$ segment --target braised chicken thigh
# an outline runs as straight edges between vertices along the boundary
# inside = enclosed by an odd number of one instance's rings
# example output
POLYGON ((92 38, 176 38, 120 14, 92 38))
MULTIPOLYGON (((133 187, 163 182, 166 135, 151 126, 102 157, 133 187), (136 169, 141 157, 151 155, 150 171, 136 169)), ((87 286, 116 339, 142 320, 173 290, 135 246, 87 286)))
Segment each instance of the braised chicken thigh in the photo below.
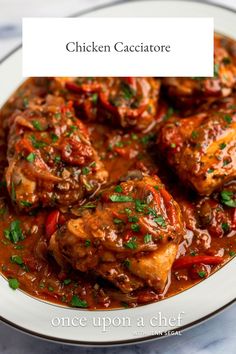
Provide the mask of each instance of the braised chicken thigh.
POLYGON ((164 187, 157 177, 144 177, 140 180, 130 180, 109 188, 102 193, 96 204, 93 212, 85 210, 79 218, 70 220, 53 235, 50 241, 50 249, 58 263, 65 268, 69 263, 74 269, 84 272, 92 272, 108 280, 118 287, 121 291, 127 293, 147 285, 159 291, 164 289, 171 266, 175 259, 179 243, 184 233, 184 228, 181 213, 178 205, 164 187))
POLYGON ((222 38, 221 36, 215 35, 214 40, 214 77, 210 78, 202 78, 198 77, 192 78, 164 78, 163 83, 167 90, 168 95, 180 106, 186 105, 193 105, 195 106, 201 102, 205 102, 206 100, 229 96, 232 92, 232 90, 236 83, 236 50, 235 45, 233 46, 229 39, 222 38))
POLYGON ((12 200, 20 210, 28 210, 40 205, 47 206, 69 206, 75 204, 86 195, 93 193, 101 183, 105 182, 107 177, 107 173, 104 168, 90 142, 87 129, 80 120, 75 117, 71 102, 65 102, 63 98, 55 97, 49 95, 45 101, 39 98, 29 103, 25 110, 17 110, 13 113, 8 122, 9 128, 8 150, 7 154, 9 165, 6 170, 6 176, 7 186, 12 200))
POLYGON ((236 177, 236 106, 232 105, 230 100, 228 101, 214 104, 209 110, 187 118, 181 119, 177 117, 170 119, 161 129, 158 141, 159 147, 162 150, 167 161, 175 170, 182 181, 187 182, 196 189, 200 195, 210 195, 214 190, 218 189, 225 183, 236 177))
POLYGON ((155 124, 155 115, 157 110, 160 86, 160 80, 152 78, 136 78, 132 77, 122 78, 109 77, 107 78, 55 78, 51 85, 51 89, 56 95, 62 92, 67 95, 69 99, 73 100, 76 111, 79 117, 84 117, 88 120, 93 121, 108 122, 124 128, 133 128, 137 130, 144 130, 155 124))

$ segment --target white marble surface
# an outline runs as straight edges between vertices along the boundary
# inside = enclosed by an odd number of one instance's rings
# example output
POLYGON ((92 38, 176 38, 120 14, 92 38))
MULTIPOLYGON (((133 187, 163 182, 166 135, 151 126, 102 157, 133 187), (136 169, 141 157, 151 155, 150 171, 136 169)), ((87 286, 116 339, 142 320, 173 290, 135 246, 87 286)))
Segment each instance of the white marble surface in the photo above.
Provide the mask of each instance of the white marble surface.
MULTIPOLYGON (((206 322, 194 328, 182 333, 182 336, 171 337, 148 343, 142 344, 115 348, 101 349, 81 348, 73 346, 66 346, 41 340, 27 335, 5 325, 0 323, 0 354, 72 354, 76 353, 81 354, 119 354, 139 354, 143 353, 148 354, 219 354, 225 353, 230 354, 236 354, 236 305, 233 305, 222 313, 206 322)), ((12 0, 0 0, 0 59, 21 42, 21 30, 20 25, 22 16, 64 16, 102 4, 113 3, 115 0, 12 0)), ((214 2, 220 3, 236 9, 236 0, 215 0, 214 2)))

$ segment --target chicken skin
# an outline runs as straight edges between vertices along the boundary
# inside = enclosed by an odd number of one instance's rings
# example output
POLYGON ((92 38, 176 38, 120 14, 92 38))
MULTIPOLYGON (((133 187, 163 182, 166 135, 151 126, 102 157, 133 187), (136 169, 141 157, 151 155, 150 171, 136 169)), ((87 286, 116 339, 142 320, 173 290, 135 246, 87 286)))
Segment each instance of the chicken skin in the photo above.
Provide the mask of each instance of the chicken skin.
POLYGON ((232 41, 221 36, 215 35, 214 40, 214 77, 210 78, 164 78, 163 83, 167 90, 168 96, 172 98, 178 106, 189 105, 196 105, 210 99, 220 99, 218 98, 229 96, 236 84, 236 51, 235 44, 231 43, 232 41))
POLYGON ((184 228, 180 208, 167 191, 157 177, 144 176, 139 179, 128 180, 104 190, 100 197, 94 204, 94 210, 87 209, 85 205, 80 218, 70 220, 55 233, 51 236, 49 249, 61 267, 66 268, 68 264, 81 272, 91 272, 109 281, 123 292, 128 293, 148 285, 158 292, 162 291, 166 284, 169 272, 175 259, 179 243, 184 233, 184 228))
POLYGON ((110 78, 55 78, 51 84, 51 89, 54 94, 61 94, 62 91, 69 99, 73 100, 78 117, 82 116, 88 120, 93 121, 108 122, 124 128, 133 128, 137 130, 144 130, 155 124, 155 117, 157 110, 160 85, 160 80, 152 78, 136 78, 132 77, 122 78, 108 77, 110 78))
POLYGON ((96 152, 91 145, 88 132, 81 121, 75 117, 71 102, 65 103, 64 99, 59 97, 54 97, 49 95, 46 100, 39 98, 29 101, 26 110, 16 110, 8 120, 9 129, 8 148, 7 156, 9 165, 6 171, 6 176, 7 186, 12 200, 19 210, 28 210, 40 206, 70 206, 78 202, 85 196, 94 192, 100 185, 106 181, 107 173, 98 157, 96 152))
POLYGON ((158 140, 159 147, 163 152, 169 164, 176 172, 181 180, 189 184, 201 195, 209 195, 227 182, 236 177, 236 106, 232 104, 233 99, 228 99, 212 105, 208 110, 190 117, 182 119, 176 117, 171 119, 162 126, 158 140))

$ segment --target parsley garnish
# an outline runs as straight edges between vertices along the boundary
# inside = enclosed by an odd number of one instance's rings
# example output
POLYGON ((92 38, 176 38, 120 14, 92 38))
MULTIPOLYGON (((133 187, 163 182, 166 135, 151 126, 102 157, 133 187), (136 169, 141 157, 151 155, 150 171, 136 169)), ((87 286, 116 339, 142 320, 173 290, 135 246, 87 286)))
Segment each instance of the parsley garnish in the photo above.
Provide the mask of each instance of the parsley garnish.
POLYGON ((135 90, 129 85, 126 83, 122 81, 121 84, 121 89, 123 93, 124 98, 127 100, 129 100, 133 98, 135 94, 135 90))
POLYGON ((122 187, 119 185, 117 185, 114 189, 115 192, 120 193, 122 192, 122 187))
POLYGON ((224 232, 228 232, 230 228, 228 223, 224 222, 226 223, 222 223, 221 225, 222 229, 224 232))
POLYGON ((130 216, 128 219, 129 222, 134 222, 134 223, 138 222, 139 218, 136 216, 130 216))
POLYGON ((10 259, 12 263, 16 263, 18 265, 22 266, 24 263, 21 257, 17 255, 12 255, 10 258, 10 259))
POLYGON ((10 227, 9 229, 5 229, 4 232, 5 237, 13 243, 15 243, 19 242, 19 241, 24 239, 24 237, 22 233, 22 231, 20 227, 20 221, 16 220, 11 222, 10 227))
POLYGON ((86 301, 85 300, 81 300, 78 296, 74 295, 73 296, 71 302, 71 306, 75 307, 79 307, 84 308, 88 307, 88 305, 86 301))
POLYGON ((164 219, 161 215, 156 217, 153 219, 159 226, 160 226, 165 228, 166 226, 166 224, 164 219))
POLYGON ((113 221, 115 224, 119 224, 123 223, 123 220, 116 218, 114 218, 113 221))
POLYGON ((89 247, 91 245, 91 241, 88 239, 86 240, 85 241, 85 247, 89 247))
POLYGON ((134 238, 132 238, 132 239, 125 243, 124 244, 125 247, 130 249, 135 250, 137 247, 136 239, 134 238))
POLYGON ((147 243, 152 242, 152 235, 150 234, 146 234, 144 237, 144 243, 146 244, 147 243))
POLYGON ((163 121, 165 121, 169 119, 174 113, 174 109, 171 107, 169 107, 166 114, 165 115, 163 119, 163 121))
POLYGON ((224 117, 224 119, 229 125, 232 121, 232 117, 229 115, 227 113, 224 117))
POLYGON ((57 142, 59 138, 56 134, 52 132, 50 135, 53 143, 57 142))
POLYGON ((206 276, 206 272, 204 271, 199 271, 198 274, 200 278, 204 278, 206 276))
POLYGON ((20 201, 20 204, 23 206, 27 207, 31 207, 32 205, 33 204, 27 201, 20 201))
POLYGON ((33 120, 32 123, 33 127, 37 130, 42 131, 43 129, 40 122, 36 120, 33 120))
POLYGON ((131 224, 131 229, 135 232, 139 232, 140 230, 140 225, 135 223, 136 224, 131 224))
POLYGON ((30 162, 31 163, 35 161, 36 155, 34 153, 30 153, 26 158, 26 160, 30 162))
POLYGON ((90 172, 90 168, 89 167, 86 167, 82 168, 82 174, 84 175, 88 175, 90 172))
POLYGON ((196 131, 192 131, 191 136, 194 140, 195 139, 198 137, 198 132, 196 131))
POLYGON ((219 145, 221 150, 223 150, 226 146, 226 144, 224 143, 222 143, 219 145))
POLYGON ((219 64, 215 63, 214 66, 214 77, 218 77, 219 73, 219 64))
POLYGON ((18 280, 14 278, 9 278, 11 279, 8 279, 9 286, 14 290, 16 290, 19 286, 19 281, 18 280))
POLYGON ((110 198, 111 201, 114 202, 132 202, 133 200, 133 198, 129 196, 123 195, 111 195, 110 198))
POLYGON ((230 207, 236 207, 236 201, 234 198, 233 200, 234 194, 232 191, 223 190, 221 193, 221 202, 226 205, 230 207))
POLYGON ((131 263, 129 259, 126 259, 126 261, 125 259, 123 263, 125 267, 129 268, 131 263))

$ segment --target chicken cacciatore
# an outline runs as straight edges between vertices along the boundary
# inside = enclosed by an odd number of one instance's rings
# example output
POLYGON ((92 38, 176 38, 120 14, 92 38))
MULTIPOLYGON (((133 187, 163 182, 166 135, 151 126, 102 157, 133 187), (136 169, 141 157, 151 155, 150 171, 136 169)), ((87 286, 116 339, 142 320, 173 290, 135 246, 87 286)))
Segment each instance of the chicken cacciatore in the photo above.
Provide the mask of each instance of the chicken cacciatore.
POLYGON ((235 41, 215 34, 215 72, 213 78, 94 78, 29 78, 9 99, 0 112, 0 271, 14 291, 18 288, 38 298, 67 306, 92 309, 121 308, 133 307, 160 300, 178 293, 204 280, 236 255, 236 46, 235 41))

